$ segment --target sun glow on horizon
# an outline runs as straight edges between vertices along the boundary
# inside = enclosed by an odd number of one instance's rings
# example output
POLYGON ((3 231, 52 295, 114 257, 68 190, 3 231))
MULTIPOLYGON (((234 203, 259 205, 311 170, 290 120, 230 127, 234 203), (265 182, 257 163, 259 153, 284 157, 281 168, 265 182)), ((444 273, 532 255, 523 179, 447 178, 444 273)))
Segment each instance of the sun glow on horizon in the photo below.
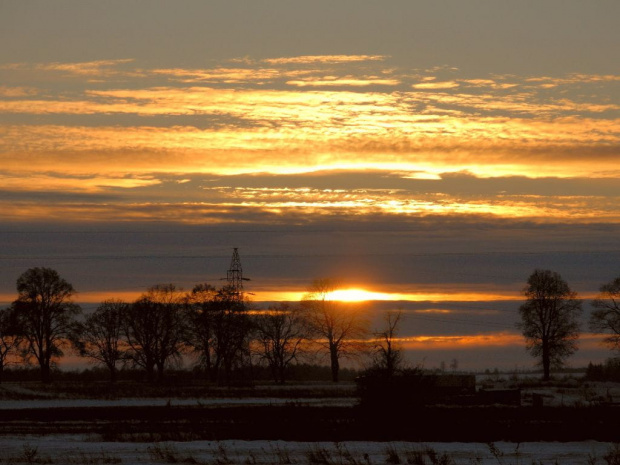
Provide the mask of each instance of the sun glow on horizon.
POLYGON ((358 302, 376 300, 389 300, 389 295, 381 292, 373 292, 357 288, 351 288, 349 289, 340 289, 330 293, 329 296, 329 300, 348 302, 358 302))
MULTIPOLYGON (((433 289, 417 292, 386 292, 370 291, 358 288, 350 288, 336 291, 330 294, 329 300, 348 302, 379 301, 392 301, 431 302, 454 301, 470 302, 479 301, 504 301, 519 300, 522 296, 509 290, 503 291, 464 291, 460 290, 442 291, 433 289)), ((278 301, 293 302, 302 300, 306 294, 306 291, 290 290, 254 290, 253 301, 278 301)))
MULTIPOLYGON (((384 292, 372 291, 359 288, 349 288, 335 291, 328 296, 330 300, 343 302, 400 301, 422 302, 427 301, 431 302, 454 301, 495 301, 520 300, 520 295, 508 291, 504 292, 498 291, 494 292, 472 291, 468 292, 462 291, 442 292, 435 290, 421 291, 417 293, 411 292, 384 292)), ((138 289, 134 290, 89 290, 78 292, 74 298, 74 302, 92 304, 113 298, 131 302, 139 298, 144 290, 138 289)), ((254 289, 252 293, 251 300, 255 302, 297 302, 303 300, 307 291, 295 290, 262 290, 254 289)), ((0 303, 11 303, 17 296, 13 293, 1 293, 0 298, 0 303)), ((582 295, 583 298, 593 298, 595 294, 582 295)))

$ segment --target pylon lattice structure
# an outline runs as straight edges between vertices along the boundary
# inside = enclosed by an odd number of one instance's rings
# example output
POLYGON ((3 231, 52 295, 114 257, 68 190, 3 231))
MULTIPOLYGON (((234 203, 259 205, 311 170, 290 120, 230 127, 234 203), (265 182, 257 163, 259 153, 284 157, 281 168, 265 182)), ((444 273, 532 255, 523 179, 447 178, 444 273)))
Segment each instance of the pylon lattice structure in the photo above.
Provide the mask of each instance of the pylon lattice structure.
POLYGON ((229 270, 227 272, 227 277, 228 287, 235 300, 242 301, 244 292, 243 287, 243 281, 249 281, 249 278, 244 278, 240 259, 238 251, 238 248, 234 248, 229 270))

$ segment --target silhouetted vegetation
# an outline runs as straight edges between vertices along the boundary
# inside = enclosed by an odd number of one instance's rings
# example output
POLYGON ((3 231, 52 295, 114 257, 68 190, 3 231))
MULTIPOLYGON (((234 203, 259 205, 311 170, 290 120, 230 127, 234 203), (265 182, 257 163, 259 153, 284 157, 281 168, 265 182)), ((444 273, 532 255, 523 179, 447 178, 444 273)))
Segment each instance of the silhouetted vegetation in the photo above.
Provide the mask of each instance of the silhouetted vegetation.
MULTIPOLYGON (((177 443, 158 441, 158 433, 144 433, 144 439, 147 443, 134 445, 129 458, 123 446, 116 448, 112 445, 100 450, 78 445, 65 456, 59 457, 54 453, 54 446, 34 445, 25 438, 20 445, 6 448, 11 452, 2 454, 3 463, 52 464, 56 463, 85 464, 119 464, 128 459, 132 464, 175 463, 213 465, 267 464, 278 465, 302 464, 309 465, 369 465, 392 464, 427 465, 472 465, 492 462, 501 465, 557 465, 563 463, 564 454, 542 460, 533 449, 522 451, 521 444, 497 444, 489 441, 484 448, 479 444, 473 447, 455 448, 445 444, 432 447, 427 444, 388 442, 378 449, 376 444, 369 443, 365 444, 342 442, 306 444, 273 442, 248 444, 240 451, 236 444, 216 442, 200 448, 186 448, 177 443)), ((614 443, 598 453, 591 451, 570 452, 570 463, 619 465, 620 461, 620 444, 614 443)), ((163 437, 180 436, 173 433, 163 437)), ((137 441, 139 434, 131 436, 137 441)))
POLYGON ((365 345, 362 341, 368 337, 368 323, 358 309, 347 307, 342 303, 332 298, 331 294, 338 289, 337 283, 331 279, 320 279, 314 281, 303 299, 302 304, 306 312, 306 319, 309 331, 314 338, 314 342, 328 355, 332 372, 332 381, 339 382, 340 358, 353 356, 365 349, 365 345))
POLYGON ((71 332, 71 341, 81 356, 102 364, 110 371, 110 382, 115 382, 119 363, 125 363, 128 359, 128 345, 123 338, 124 320, 129 311, 129 305, 119 300, 106 300, 93 313, 87 316, 84 322, 76 322, 71 332))
POLYGON ((271 370, 275 382, 285 383, 288 366, 297 359, 302 350, 302 345, 308 338, 307 324, 299 309, 293 308, 287 304, 281 304, 276 307, 270 307, 268 311, 254 317, 255 332, 258 348, 257 352, 260 359, 266 361, 271 370))
MULTIPOLYGON (((305 382, 310 381, 332 381, 332 374, 331 367, 323 365, 304 363, 297 363, 288 366, 286 378, 292 380, 305 382)), ((339 372, 339 381, 354 381, 361 371, 352 368, 340 367, 339 372)))
POLYGON ((210 381, 229 384, 233 382, 233 372, 240 373, 245 370, 249 364, 250 350, 250 339, 252 335, 253 323, 248 313, 249 303, 241 298, 231 289, 227 287, 217 289, 207 284, 199 284, 187 295, 188 313, 187 342, 191 351, 198 355, 200 366, 204 368, 210 381))
POLYGON ((153 286, 135 302, 130 306, 123 321, 126 340, 129 347, 128 354, 133 362, 146 370, 148 380, 153 382, 156 368, 159 381, 163 379, 165 367, 170 360, 180 356, 185 337, 184 332, 185 328, 183 299, 184 295, 181 290, 171 284, 153 286))
POLYGON ((218 335, 221 330, 221 316, 219 308, 216 304, 217 290, 213 286, 206 284, 197 284, 187 296, 188 312, 187 314, 189 326, 187 336, 187 342, 190 347, 192 352, 198 355, 199 359, 199 364, 206 372, 207 376, 210 381, 216 381, 220 362, 216 357, 218 335))
POLYGON ((25 357, 34 357, 39 365, 41 373, 41 378, 45 383, 50 381, 51 369, 57 359, 63 355, 62 347, 67 345, 74 319, 81 311, 80 307, 73 303, 71 299, 75 293, 73 286, 59 276, 57 272, 49 268, 31 268, 22 274, 17 281, 18 298, 12 303, 12 309, 15 313, 16 328, 19 334, 25 339, 26 343, 23 347, 23 353, 25 357))
POLYGON ((442 374, 416 368, 398 370, 387 376, 384 368, 374 367, 364 372, 356 381, 361 405, 365 408, 373 410, 393 411, 437 403, 474 403, 474 399, 462 400, 462 396, 472 396, 476 393, 475 386, 475 377, 471 375, 442 374))
POLYGON ((9 309, 0 309, 0 383, 2 383, 4 371, 6 367, 15 362, 14 360, 18 358, 18 352, 23 339, 23 338, 19 331, 15 313, 9 309))
POLYGON ((590 322, 590 327, 593 331, 608 334, 604 341, 612 350, 620 350, 620 276, 612 281, 601 286, 599 295, 593 300, 592 305, 595 309, 591 315, 590 322))
MULTIPOLYGON (((80 308, 70 300, 75 290, 53 270, 33 268, 18 278, 18 298, 11 307, 0 311, 0 382, 4 368, 11 363, 28 363, 29 357, 39 361, 41 380, 49 381, 57 359, 63 355, 62 349, 70 343, 77 354, 107 368, 109 379, 113 382, 127 377, 136 378, 135 371, 122 368, 141 368, 149 382, 164 380, 164 373, 192 354, 197 355, 198 364, 192 370, 208 382, 230 385, 247 384, 264 378, 269 372, 270 378, 280 383, 289 378, 319 380, 325 378, 325 367, 319 369, 312 365, 297 366, 300 354, 307 349, 312 321, 316 323, 315 314, 306 308, 283 304, 265 311, 250 312, 250 303, 226 287, 217 289, 207 284, 200 284, 187 293, 172 284, 152 286, 132 304, 117 300, 106 300, 92 313, 79 320, 80 308)), ((337 335, 330 343, 337 359, 350 354, 356 345, 350 339, 361 335, 363 323, 354 311, 354 319, 344 315, 324 314, 335 319, 329 321, 337 335)), ((331 367, 330 376, 340 378, 340 364, 331 367)), ((344 379, 351 379, 355 376, 344 369, 344 379)), ((14 373, 27 373, 30 378, 30 369, 14 373)))
MULTIPOLYGON (((614 389, 592 388, 592 381, 620 381, 620 360, 611 358, 601 365, 589 365, 584 383, 576 378, 553 379, 553 394, 544 400, 533 388, 549 388, 552 384, 539 378, 488 383, 476 391, 475 376, 458 374, 458 359, 450 361, 451 372, 406 368, 397 339, 401 312, 387 312, 382 326, 369 334, 361 314, 318 294, 309 294, 300 306, 285 305, 252 311, 249 303, 227 289, 201 284, 188 293, 172 285, 151 286, 136 302, 104 301, 94 312, 77 322, 77 309, 69 298, 60 301, 69 310, 59 322, 64 328, 57 338, 56 359, 63 354, 59 349, 69 337, 78 354, 99 364, 95 367, 78 371, 58 371, 52 362, 47 375, 54 374, 54 384, 41 376, 42 370, 20 363, 6 366, 9 360, 20 362, 29 344, 20 314, 25 303, 0 311, 0 378, 14 383, 0 388, 0 400, 154 398, 158 405, 121 407, 79 407, 43 409, 4 410, 0 435, 73 434, 77 432, 105 440, 148 442, 151 460, 194 463, 194 457, 160 441, 239 439, 256 440, 334 441, 334 448, 310 447, 305 455, 308 463, 371 464, 370 459, 350 451, 339 441, 485 441, 498 463, 503 460, 501 450, 493 446, 493 441, 567 441, 593 439, 613 442, 620 426, 614 389), (370 368, 362 373, 346 368, 303 363, 314 359, 299 357, 309 342, 319 344, 332 361, 371 348, 370 368), (175 361, 193 356, 199 362, 184 368, 175 361), (320 323, 332 329, 333 340, 314 326, 320 323), (356 379, 357 384, 334 385, 328 381, 356 379), (564 405, 564 398, 580 395, 579 400, 564 405), (234 408, 238 398, 246 398, 248 404, 234 408), (521 405, 521 386, 529 386, 521 405), (295 386, 283 385, 285 379, 298 381, 295 386), (178 398, 188 405, 175 404, 178 398)), ((544 333, 529 345, 539 344, 542 368, 556 366, 575 349, 579 301, 556 273, 537 270, 530 278, 526 303, 521 308, 523 333, 535 340, 535 331, 526 334, 526 324, 540 325, 542 321, 564 338, 547 340, 548 348, 544 350, 544 333)), ((427 448, 406 451, 386 446, 382 463, 456 464, 452 456, 427 448)), ((25 447, 23 457, 35 463, 48 459, 34 447, 25 447)), ((212 454, 218 463, 233 463, 227 451, 221 447, 212 454)), ((273 452, 273 461, 290 464, 293 458, 284 450, 273 452)), ((612 447, 602 459, 615 464, 619 455, 612 447)), ((38 301, 28 294, 30 311, 38 301)))
POLYGON ((402 352, 396 341, 396 337, 402 316, 402 312, 396 312, 390 311, 385 315, 383 328, 374 331, 373 349, 374 353, 373 361, 375 370, 382 372, 388 378, 392 377, 401 367, 403 361, 402 352))
POLYGON ((598 364, 589 363, 586 372, 585 379, 592 381, 611 381, 620 382, 620 359, 616 358, 609 358, 604 363, 598 364))
POLYGON ((535 357, 540 357, 544 379, 549 379, 551 367, 558 367, 562 366, 566 358, 574 353, 577 349, 576 341, 579 335, 579 325, 578 318, 581 312, 581 302, 567 284, 558 273, 548 270, 535 270, 528 279, 527 285, 524 290, 524 294, 527 300, 519 309, 521 321, 518 325, 526 339, 528 351, 535 357))
MULTIPOLYGON (((314 350, 328 356, 331 381, 354 378, 339 366, 343 358, 370 355, 371 372, 387 379, 398 373, 402 379, 403 359, 397 336, 402 313, 393 311, 386 313, 383 326, 370 333, 361 304, 340 302, 331 296, 339 287, 332 279, 315 280, 299 305, 286 303, 264 310, 251 310, 251 304, 239 293, 226 287, 216 288, 206 283, 197 285, 188 293, 172 284, 159 284, 151 287, 133 303, 111 300, 104 301, 95 311, 80 320, 81 309, 71 301, 76 290, 50 268, 31 268, 17 279, 18 296, 9 309, 0 310, 0 383, 7 365, 26 363, 31 359, 38 362, 41 380, 49 381, 55 365, 70 341, 77 354, 106 367, 111 381, 115 381, 120 368, 141 368, 147 380, 163 382, 164 373, 193 358, 198 363, 191 369, 208 382, 226 385, 247 385, 265 378, 265 372, 276 382, 282 383, 287 379, 305 380, 322 379, 324 373, 313 365, 301 365, 314 350)), ((544 379, 549 379, 551 369, 560 367, 577 348, 581 302, 558 273, 547 270, 534 270, 523 293, 527 299, 520 309, 521 321, 518 326, 523 331, 529 352, 540 359, 544 379)), ((617 349, 620 314, 618 306, 620 282, 618 278, 600 287, 600 295, 591 303, 595 308, 590 323, 592 329, 610 334, 605 343, 617 349)), ((612 376, 612 361, 603 366, 591 365, 589 372, 592 379, 612 376)), ((449 366, 454 373, 458 371, 458 359, 453 358, 449 366)), ((442 361, 442 372, 446 372, 446 363, 442 361)))

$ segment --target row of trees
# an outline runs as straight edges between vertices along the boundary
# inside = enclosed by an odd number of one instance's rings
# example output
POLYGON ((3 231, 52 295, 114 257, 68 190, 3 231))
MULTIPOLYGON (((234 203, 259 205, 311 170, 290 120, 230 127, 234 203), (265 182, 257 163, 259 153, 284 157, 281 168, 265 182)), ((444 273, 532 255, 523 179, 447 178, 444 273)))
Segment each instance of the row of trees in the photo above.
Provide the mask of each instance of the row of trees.
MULTIPOLYGON (((69 346, 80 355, 108 367, 112 381, 120 367, 127 363, 145 369, 148 380, 163 379, 166 367, 190 353, 195 355, 211 381, 229 383, 236 368, 250 365, 258 360, 270 367, 274 381, 284 382, 287 367, 303 353, 320 352, 329 358, 333 381, 338 381, 341 358, 371 352, 374 366, 390 376, 402 365, 402 352, 396 337, 402 316, 400 312, 387 313, 383 328, 370 332, 367 320, 359 309, 330 298, 337 287, 333 280, 325 279, 315 281, 299 305, 282 304, 264 311, 252 310, 250 303, 228 287, 217 289, 207 284, 198 284, 189 293, 171 284, 153 286, 132 304, 118 300, 105 301, 90 315, 81 315, 81 309, 71 300, 75 294, 74 287, 50 268, 31 268, 17 279, 18 297, 9 308, 0 310, 0 381, 5 366, 13 360, 34 360, 40 366, 42 381, 50 381, 51 368, 69 346)), ((548 270, 535 270, 530 276, 524 290, 525 302, 519 309, 521 319, 518 325, 526 339, 526 348, 540 360, 545 378, 549 379, 551 367, 560 366, 577 348, 582 302, 558 273, 548 270)), ((604 342, 613 349, 620 350, 620 277, 600 288, 600 294, 592 303, 594 310, 589 320, 592 331, 608 334, 604 342)))
MULTIPOLYGON (((17 279, 18 297, 9 308, 0 311, 0 373, 12 359, 34 360, 39 364, 42 381, 49 382, 52 367, 69 346, 80 355, 107 367, 113 381, 120 366, 128 364, 144 369, 148 380, 163 379, 166 367, 181 360, 183 356, 193 353, 212 382, 229 383, 235 369, 252 363, 258 359, 270 367, 274 380, 284 383, 287 367, 303 353, 318 351, 329 355, 333 381, 338 381, 341 359, 359 352, 368 347, 368 323, 361 313, 352 308, 343 309, 340 303, 330 299, 330 294, 337 288, 332 280, 316 280, 300 305, 295 307, 285 304, 262 311, 252 310, 249 303, 228 287, 217 289, 207 284, 198 284, 189 293, 171 284, 153 286, 133 303, 116 300, 103 301, 91 315, 81 315, 81 308, 71 301, 75 293, 74 287, 50 268, 31 268, 17 279)), ((389 348, 385 356, 391 360, 395 349, 389 348)))

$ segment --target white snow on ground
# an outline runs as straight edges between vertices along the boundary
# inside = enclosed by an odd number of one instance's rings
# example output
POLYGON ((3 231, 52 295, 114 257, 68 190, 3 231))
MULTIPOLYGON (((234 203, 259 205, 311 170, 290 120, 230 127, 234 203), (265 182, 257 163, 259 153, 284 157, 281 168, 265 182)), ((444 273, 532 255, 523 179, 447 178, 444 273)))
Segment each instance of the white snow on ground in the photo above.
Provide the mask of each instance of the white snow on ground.
POLYGON ((130 407, 167 406, 223 406, 279 405, 291 404, 300 405, 327 406, 353 406, 357 400, 353 398, 298 398, 292 399, 272 397, 245 397, 243 398, 196 398, 192 399, 182 398, 125 398, 109 400, 99 399, 53 399, 31 400, 0 400, 0 410, 35 409, 89 407, 130 407))
POLYGON ((42 437, 4 437, 0 439, 0 463, 51 463, 60 465, 86 463, 118 463, 133 465, 158 463, 281 464, 285 463, 302 464, 318 463, 315 458, 324 457, 323 464, 385 464, 391 451, 391 457, 399 456, 401 463, 407 463, 407 456, 430 448, 439 454, 448 454, 456 464, 507 465, 528 465, 533 463, 570 465, 585 464, 605 464, 603 457, 612 447, 610 443, 594 442, 575 442, 567 443, 531 442, 518 444, 502 442, 494 443, 495 455, 489 445, 480 443, 453 443, 367 442, 352 441, 339 443, 320 443, 273 441, 203 441, 147 443, 117 443, 101 442, 92 437, 71 435, 53 435, 42 437), (315 461, 311 457, 314 453, 315 461))

